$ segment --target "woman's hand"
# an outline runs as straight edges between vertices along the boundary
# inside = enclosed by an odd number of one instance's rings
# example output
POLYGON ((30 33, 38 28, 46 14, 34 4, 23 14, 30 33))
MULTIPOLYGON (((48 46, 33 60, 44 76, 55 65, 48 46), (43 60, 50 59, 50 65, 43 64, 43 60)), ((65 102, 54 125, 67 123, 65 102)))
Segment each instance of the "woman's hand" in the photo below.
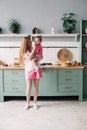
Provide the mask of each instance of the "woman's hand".
POLYGON ((38 51, 38 50, 35 45, 34 43, 33 48, 33 50, 36 54, 38 51))
POLYGON ((33 45, 33 49, 35 52, 36 48, 35 45, 33 45))

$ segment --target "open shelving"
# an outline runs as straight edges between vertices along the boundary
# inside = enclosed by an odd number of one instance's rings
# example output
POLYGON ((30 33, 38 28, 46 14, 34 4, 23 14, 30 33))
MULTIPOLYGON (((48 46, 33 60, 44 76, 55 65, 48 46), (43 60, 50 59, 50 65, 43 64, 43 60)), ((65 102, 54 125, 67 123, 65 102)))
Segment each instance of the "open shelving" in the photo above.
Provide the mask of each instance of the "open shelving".
POLYGON ((79 35, 80 34, 68 34, 62 33, 64 34, 0 34, 0 38, 21 38, 26 36, 31 35, 31 37, 34 37, 40 35, 44 38, 51 38, 49 37, 55 38, 59 38, 57 37, 62 38, 74 38, 75 39, 75 43, 76 42, 79 35))
POLYGON ((86 34, 85 30, 87 27, 87 20, 81 20, 80 25, 80 38, 82 51, 81 52, 81 58, 82 64, 85 64, 83 65, 87 64, 87 47, 86 49, 85 45, 87 41, 87 32, 86 34))

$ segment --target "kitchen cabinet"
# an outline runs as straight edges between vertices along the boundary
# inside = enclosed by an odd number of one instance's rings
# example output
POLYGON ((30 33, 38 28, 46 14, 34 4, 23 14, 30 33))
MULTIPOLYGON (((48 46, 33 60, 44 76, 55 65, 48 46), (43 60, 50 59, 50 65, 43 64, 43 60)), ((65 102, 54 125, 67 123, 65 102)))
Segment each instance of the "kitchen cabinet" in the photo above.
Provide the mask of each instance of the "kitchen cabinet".
POLYGON ((86 47, 87 43, 87 31, 86 33, 87 29, 87 20, 81 20, 80 25, 80 34, 81 48, 81 59, 82 57, 81 61, 82 59, 82 63, 85 67, 84 69, 83 80, 83 92, 84 98, 87 98, 87 45, 86 47))
POLYGON ((39 96, 55 96, 57 93, 57 70, 56 70, 50 69, 52 70, 43 70, 42 75, 43 73, 43 77, 40 79, 39 90, 39 96))
POLYGON ((74 95, 78 95, 79 96, 79 100, 81 100, 82 102, 83 96, 83 70, 81 69, 61 69, 63 70, 58 70, 58 87, 57 85, 58 89, 58 93, 62 95, 62 94, 65 95, 69 96, 72 95, 70 96, 74 95))
POLYGON ((12 70, 6 69, 8 70, 3 70, 3 93, 5 96, 9 96, 7 95, 12 96, 25 96, 26 83, 25 82, 24 70, 18 69, 20 70, 16 70, 12 69, 14 70, 10 69, 12 70))
POLYGON ((84 73, 83 78, 84 76, 83 81, 83 92, 84 98, 87 98, 87 68, 84 68, 84 73))
POLYGON ((10 93, 12 92, 13 94, 13 92, 17 94, 18 93, 22 94, 20 93, 25 93, 25 84, 26 86, 25 81, 24 74, 24 70, 4 70, 4 92, 7 93, 5 92, 10 93))
MULTIPOLYGON (((43 76, 40 80, 39 89, 39 96, 77 96, 79 97, 79 101, 82 101, 83 99, 83 68, 73 68, 65 67, 67 68, 49 69, 43 69, 42 72, 43 76)), ((14 69, 10 68, 12 69, 1 69, 0 72, 0 101, 4 101, 4 96, 25 96, 26 83, 25 82, 24 69, 14 69)), ((32 94, 33 96, 33 91, 32 94)))
POLYGON ((2 72, 4 71, 0 70, 0 101, 3 101, 3 76, 2 72))

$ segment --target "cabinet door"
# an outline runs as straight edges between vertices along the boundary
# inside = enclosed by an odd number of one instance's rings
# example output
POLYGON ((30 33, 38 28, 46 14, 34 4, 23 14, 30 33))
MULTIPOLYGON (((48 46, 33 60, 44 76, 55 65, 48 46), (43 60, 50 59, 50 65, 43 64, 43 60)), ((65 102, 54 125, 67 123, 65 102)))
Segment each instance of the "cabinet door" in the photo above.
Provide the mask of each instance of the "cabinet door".
POLYGON ((84 75, 83 82, 83 94, 86 99, 87 97, 87 75, 84 75))
POLYGON ((64 83, 66 84, 58 84, 58 92, 78 92, 79 90, 79 84, 68 84, 64 83))
POLYGON ((39 96, 55 96, 55 95, 57 92, 57 70, 43 70, 42 73, 43 77, 40 79, 39 90, 39 96))
POLYGON ((67 76, 79 76, 80 72, 78 69, 71 69, 67 68, 69 69, 64 69, 58 70, 58 76, 62 76, 60 77, 67 76))
POLYGON ((2 91, 2 70, 0 70, 0 94, 2 91))
POLYGON ((24 70, 4 70, 4 92, 9 92, 18 93, 16 92, 24 93, 25 91, 25 86, 26 84, 25 83, 24 70))
POLYGON ((5 100, 3 98, 3 81, 2 70, 0 70, 0 101, 1 101, 5 100))
POLYGON ((83 80, 83 94, 86 99, 87 97, 87 68, 84 68, 84 70, 83 77, 84 75, 83 80))

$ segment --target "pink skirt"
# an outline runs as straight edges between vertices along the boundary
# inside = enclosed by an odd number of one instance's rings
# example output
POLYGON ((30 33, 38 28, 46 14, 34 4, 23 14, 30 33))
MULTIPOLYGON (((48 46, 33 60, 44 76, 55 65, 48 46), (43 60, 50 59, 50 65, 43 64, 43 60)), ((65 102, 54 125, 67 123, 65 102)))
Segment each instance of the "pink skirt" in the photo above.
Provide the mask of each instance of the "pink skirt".
POLYGON ((25 79, 29 80, 30 79, 40 79, 42 76, 42 71, 40 67, 36 72, 35 69, 31 70, 32 71, 25 72, 25 79))

